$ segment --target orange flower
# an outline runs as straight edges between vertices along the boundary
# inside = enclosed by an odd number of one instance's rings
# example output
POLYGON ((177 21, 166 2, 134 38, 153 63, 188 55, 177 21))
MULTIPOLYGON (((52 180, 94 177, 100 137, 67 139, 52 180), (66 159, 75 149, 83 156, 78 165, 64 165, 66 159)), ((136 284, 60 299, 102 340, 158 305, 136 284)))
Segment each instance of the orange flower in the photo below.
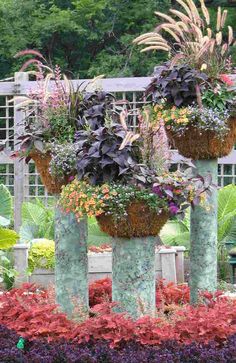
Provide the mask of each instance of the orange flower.
POLYGON ((109 189, 110 188, 106 187, 102 189, 102 193, 104 194, 109 193, 109 189))

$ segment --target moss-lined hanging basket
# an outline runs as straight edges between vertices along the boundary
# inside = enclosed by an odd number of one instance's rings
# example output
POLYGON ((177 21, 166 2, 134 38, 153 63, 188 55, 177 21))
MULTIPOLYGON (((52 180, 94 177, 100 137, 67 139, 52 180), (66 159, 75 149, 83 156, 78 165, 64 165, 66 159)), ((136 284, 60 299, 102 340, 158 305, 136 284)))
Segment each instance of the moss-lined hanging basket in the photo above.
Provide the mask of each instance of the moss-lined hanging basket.
POLYGON ((30 153, 30 156, 35 163, 37 171, 40 175, 42 182, 49 193, 54 194, 60 194, 62 186, 68 183, 68 181, 69 177, 62 180, 55 177, 50 174, 50 168, 51 154, 50 152, 44 153, 43 153, 39 151, 34 151, 30 153))
POLYGON ((157 236, 160 232, 161 229, 167 221, 169 217, 169 212, 163 211, 159 214, 155 211, 151 209, 148 205, 143 202, 139 201, 134 201, 128 206, 127 211, 127 215, 120 219, 115 218, 111 215, 108 215, 104 213, 97 218, 98 223, 102 231, 108 234, 113 237, 131 238, 134 237, 157 236))
POLYGON ((220 138, 214 131, 203 131, 197 128, 193 127, 188 128, 182 135, 177 134, 170 129, 166 129, 167 135, 173 147, 178 150, 181 155, 188 158, 192 158, 193 160, 206 159, 211 159, 223 157, 228 155, 232 151, 234 144, 236 140, 236 118, 230 118, 228 122, 229 131, 225 136, 220 138))

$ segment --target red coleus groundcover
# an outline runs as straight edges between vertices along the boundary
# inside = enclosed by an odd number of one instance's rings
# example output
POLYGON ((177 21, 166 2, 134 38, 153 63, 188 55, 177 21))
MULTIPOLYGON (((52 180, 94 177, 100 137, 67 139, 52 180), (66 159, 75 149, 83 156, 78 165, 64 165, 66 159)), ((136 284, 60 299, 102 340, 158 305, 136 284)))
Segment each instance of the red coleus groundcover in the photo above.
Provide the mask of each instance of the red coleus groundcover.
MULTIPOLYGON (((179 287, 172 285, 166 287, 161 283, 157 293, 160 303, 156 318, 144 317, 134 321, 124 314, 119 314, 112 312, 113 303, 105 302, 101 297, 100 304, 92 306, 93 316, 80 323, 68 320, 65 315, 59 312, 57 306, 53 304, 49 293, 37 290, 35 286, 27 285, 20 289, 14 289, 0 296, 0 323, 16 331, 22 336, 32 339, 40 338, 50 341, 62 338, 79 342, 104 339, 109 341, 112 347, 126 341, 135 341, 145 345, 157 345, 167 340, 174 340, 180 343, 201 342, 207 343, 212 340, 218 343, 222 342, 229 336, 236 332, 236 301, 217 296, 207 295, 207 304, 202 304, 195 307, 188 305, 184 299, 188 300, 187 286, 179 287), (186 304, 177 304, 182 302, 186 304)), ((92 290, 92 286, 105 286, 108 292, 107 297, 110 293, 109 280, 102 280, 90 285, 90 296, 95 300, 99 297, 92 290)))

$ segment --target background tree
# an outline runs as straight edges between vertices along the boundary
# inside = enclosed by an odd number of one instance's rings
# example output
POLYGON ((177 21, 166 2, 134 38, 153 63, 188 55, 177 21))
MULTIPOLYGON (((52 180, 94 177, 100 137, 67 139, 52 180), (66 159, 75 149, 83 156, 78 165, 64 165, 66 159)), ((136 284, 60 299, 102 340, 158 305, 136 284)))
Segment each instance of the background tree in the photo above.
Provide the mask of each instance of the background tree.
MULTIPOLYGON (((132 45, 132 40, 140 34, 154 29, 158 21, 154 14, 156 10, 164 12, 171 6, 177 6, 175 1, 165 0, 150 0, 145 2, 141 0, 6 0, 0 0, 0 78, 12 76, 15 70, 19 70, 22 60, 12 58, 18 51, 28 48, 39 49, 51 62, 60 64, 63 70, 74 77, 87 78, 100 74, 104 74, 108 77, 135 76, 142 76, 151 74, 154 66, 164 60, 166 56, 163 52, 158 53, 140 54, 139 47, 132 45)), ((236 11, 232 11, 228 21, 233 24, 236 20, 236 11)), ((219 4, 219 0, 207 0, 212 9, 219 4)), ((235 0, 220 1, 221 5, 236 5, 235 0)))

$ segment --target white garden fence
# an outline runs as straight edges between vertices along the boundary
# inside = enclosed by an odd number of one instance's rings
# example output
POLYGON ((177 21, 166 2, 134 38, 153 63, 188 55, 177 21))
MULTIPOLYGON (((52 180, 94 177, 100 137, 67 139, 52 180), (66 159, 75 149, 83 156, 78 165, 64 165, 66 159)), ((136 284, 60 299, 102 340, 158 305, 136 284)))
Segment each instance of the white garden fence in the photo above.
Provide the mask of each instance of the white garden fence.
MULTIPOLYGON (((34 90, 37 86, 37 82, 29 81, 27 73, 21 72, 16 74, 13 82, 0 82, 0 140, 10 139, 7 144, 9 151, 8 155, 2 152, 0 154, 0 183, 7 185, 14 196, 14 218, 16 231, 18 230, 21 223, 21 205, 23 201, 36 197, 47 199, 48 195, 44 188, 36 171, 33 163, 26 165, 22 162, 10 158, 10 150, 17 149, 16 140, 16 136, 21 133, 23 116, 22 111, 15 111, 15 105, 12 101, 13 97, 27 94, 29 90, 34 90)), ((129 101, 129 108, 135 109, 143 104, 143 97, 145 88, 150 81, 151 77, 141 77, 137 78, 125 78, 103 79, 99 80, 97 86, 105 91, 115 94, 116 98, 129 101)), ((221 186, 236 182, 236 150, 233 150, 231 154, 227 157, 219 160, 219 174, 218 183, 221 186)), ((130 121, 134 128, 137 124, 137 117, 134 115, 130 121)), ((88 83, 88 80, 74 80, 75 87, 83 82, 88 83)))

